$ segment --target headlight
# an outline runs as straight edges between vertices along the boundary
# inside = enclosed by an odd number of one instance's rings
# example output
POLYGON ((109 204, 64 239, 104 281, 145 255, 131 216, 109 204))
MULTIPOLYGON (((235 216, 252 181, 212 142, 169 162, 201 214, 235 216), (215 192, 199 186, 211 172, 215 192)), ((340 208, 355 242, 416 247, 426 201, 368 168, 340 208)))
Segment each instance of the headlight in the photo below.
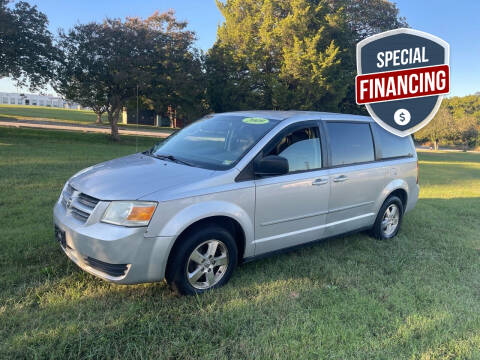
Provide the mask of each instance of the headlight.
POLYGON ((101 221, 117 225, 128 226, 147 226, 152 217, 157 205, 156 202, 126 201, 112 201, 105 212, 101 221))

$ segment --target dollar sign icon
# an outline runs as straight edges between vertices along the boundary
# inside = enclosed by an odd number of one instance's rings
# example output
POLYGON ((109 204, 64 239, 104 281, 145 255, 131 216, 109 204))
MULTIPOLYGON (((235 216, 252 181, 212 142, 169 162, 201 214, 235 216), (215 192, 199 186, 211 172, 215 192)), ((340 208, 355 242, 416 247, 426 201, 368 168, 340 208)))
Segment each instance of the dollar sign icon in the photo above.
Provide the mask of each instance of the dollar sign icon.
POLYGON ((410 122, 411 116, 411 115, 409 111, 405 109, 398 109, 394 114, 394 120, 397 124, 402 126, 407 124, 410 122))

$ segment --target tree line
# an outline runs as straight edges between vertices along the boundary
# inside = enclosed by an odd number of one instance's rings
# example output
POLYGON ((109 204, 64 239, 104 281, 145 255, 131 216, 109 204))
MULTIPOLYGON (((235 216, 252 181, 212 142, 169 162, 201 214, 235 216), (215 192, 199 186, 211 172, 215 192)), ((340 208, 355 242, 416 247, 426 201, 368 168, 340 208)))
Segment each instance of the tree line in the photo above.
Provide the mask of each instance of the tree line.
MULTIPOLYGON (((92 109, 101 121, 101 115, 106 112, 113 138, 118 139, 118 122, 122 108, 139 97, 142 106, 165 117, 172 108, 186 124, 206 113, 250 109, 291 109, 361 113, 367 112, 355 104, 355 51, 357 42, 376 33, 408 25, 395 4, 384 0, 217 0, 217 5, 225 20, 218 28, 216 41, 211 48, 204 52, 195 47, 196 34, 188 28, 187 22, 177 20, 174 11, 153 14, 147 18, 128 17, 124 19, 107 18, 102 21, 76 25, 67 30, 61 30, 55 35, 48 30, 48 17, 24 1, 0 0, 0 77, 7 76, 17 80, 21 85, 29 84, 33 90, 49 84, 62 96, 92 109)), ((454 118, 459 114, 449 111, 454 118)))
POLYGON ((480 94, 467 96, 447 98, 443 100, 439 110, 433 120, 426 126, 414 134, 414 139, 420 142, 427 142, 431 143, 433 149, 438 150, 440 145, 449 146, 460 147, 465 150, 480 147, 480 94))
POLYGON ((100 121, 103 113, 107 114, 114 138, 119 138, 117 125, 122 108, 138 95, 143 106, 165 116, 170 108, 187 123, 206 113, 247 109, 300 109, 363 112, 354 102, 355 45, 360 39, 378 32, 407 25, 394 4, 383 0, 235 0, 217 1, 217 5, 226 21, 219 27, 215 44, 206 53, 195 48, 196 34, 187 28, 187 23, 176 19, 174 12, 156 13, 145 19, 131 17, 80 24, 54 35, 48 29, 48 17, 24 1, 0 0, 0 76, 9 76, 24 85, 28 82, 31 88, 40 88, 49 83, 57 93, 96 112, 100 121))

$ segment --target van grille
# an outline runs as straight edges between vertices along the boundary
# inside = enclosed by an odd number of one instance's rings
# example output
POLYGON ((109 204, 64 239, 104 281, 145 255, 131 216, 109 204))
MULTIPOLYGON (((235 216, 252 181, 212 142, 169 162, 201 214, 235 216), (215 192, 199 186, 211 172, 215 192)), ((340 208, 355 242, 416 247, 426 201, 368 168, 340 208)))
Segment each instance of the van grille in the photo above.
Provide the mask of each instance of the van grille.
POLYGON ((77 191, 74 187, 68 184, 62 194, 61 202, 67 211, 70 211, 71 215, 81 222, 85 223, 88 219, 93 211, 100 200, 86 194, 77 191))
POLYGON ((78 197, 78 202, 92 209, 94 209, 97 204, 99 201, 99 200, 86 194, 80 193, 78 197))
POLYGON ((70 210, 71 210, 72 216, 73 216, 79 220, 83 221, 81 222, 86 222, 88 219, 90 215, 89 213, 83 211, 72 206, 70 210))

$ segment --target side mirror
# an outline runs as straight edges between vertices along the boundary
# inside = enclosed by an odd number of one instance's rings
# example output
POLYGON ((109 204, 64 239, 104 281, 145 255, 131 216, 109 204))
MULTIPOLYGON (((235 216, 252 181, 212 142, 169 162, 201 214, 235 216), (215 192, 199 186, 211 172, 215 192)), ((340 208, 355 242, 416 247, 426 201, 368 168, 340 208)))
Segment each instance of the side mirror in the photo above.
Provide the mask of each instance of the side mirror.
POLYGON ((254 170, 256 175, 265 176, 283 175, 288 173, 289 169, 288 160, 283 157, 275 155, 270 155, 263 158, 254 164, 254 170))

